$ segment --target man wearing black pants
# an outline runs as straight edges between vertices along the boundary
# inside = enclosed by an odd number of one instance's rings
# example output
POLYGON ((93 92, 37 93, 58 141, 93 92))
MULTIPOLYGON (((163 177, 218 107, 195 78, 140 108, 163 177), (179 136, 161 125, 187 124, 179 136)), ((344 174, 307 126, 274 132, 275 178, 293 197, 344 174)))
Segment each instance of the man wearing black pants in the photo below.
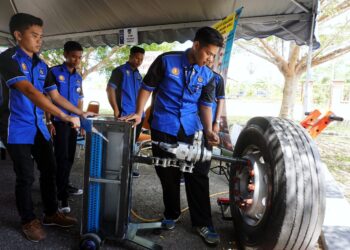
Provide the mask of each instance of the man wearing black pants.
MULTIPOLYGON (((64 56, 66 60, 63 64, 52 67, 49 71, 45 81, 44 89, 55 103, 59 103, 60 96, 64 97, 77 109, 82 112, 83 103, 82 78, 77 71, 81 61, 83 49, 79 43, 72 41, 67 41, 64 46, 64 56)), ((57 164, 57 189, 60 212, 66 213, 70 213, 71 210, 68 201, 70 192, 69 180, 71 169, 73 165, 76 151, 77 130, 73 128, 67 123, 56 117, 50 118, 50 116, 47 112, 47 125, 54 142, 55 155, 57 164)), ((61 108, 64 113, 75 116, 77 116, 66 109, 61 108)), ((77 195, 82 194, 83 190, 75 188, 76 190, 74 194, 77 195)))
MULTIPOLYGON (((151 127, 151 133, 152 141, 159 142, 173 143, 182 142, 192 144, 195 132, 203 129, 206 138, 209 144, 218 143, 219 139, 212 129, 212 119, 211 106, 214 99, 215 84, 213 78, 213 73, 206 65, 207 61, 212 61, 218 51, 219 47, 223 47, 223 39, 220 33, 211 27, 203 27, 197 31, 194 40, 193 47, 183 52, 170 52, 162 54, 153 62, 144 79, 137 100, 136 114, 121 118, 127 120, 135 120, 136 124, 140 123, 144 107, 152 91, 156 93, 153 100, 151 127)), ((216 246, 220 239, 213 226, 210 207, 208 169, 206 165, 199 165, 194 168, 194 173, 184 173, 187 198, 191 217, 192 225, 205 242, 216 246)), ((181 173, 179 168, 156 166, 156 171, 161 182, 163 191, 163 200, 165 208, 163 226, 168 229, 173 229, 181 213, 180 206, 180 179, 181 173)), ((161 157, 168 157, 154 142, 152 146, 154 156, 161 157)))
MULTIPOLYGON (((66 122, 72 123, 73 127, 80 127, 79 118, 70 116, 64 113, 49 101, 43 94, 44 81, 47 73, 47 66, 37 55, 42 44, 43 28, 43 21, 39 18, 23 13, 18 13, 11 17, 9 27, 12 35, 18 46, 8 49, 0 54, 0 73, 2 84, 9 90, 8 110, 1 114, 2 120, 9 110, 9 120, 6 131, 3 126, 0 131, 5 132, 5 143, 13 163, 16 176, 16 184, 15 189, 17 209, 21 218, 22 230, 28 240, 35 242, 45 239, 46 234, 41 225, 55 225, 63 227, 70 227, 77 223, 76 219, 65 215, 57 211, 56 188, 55 177, 56 167, 50 135, 43 121, 44 111, 49 112, 66 122), (35 216, 31 193, 32 185, 34 181, 34 160, 40 171, 40 185, 44 215, 42 222, 35 216)), ((70 108, 64 102, 61 102, 63 106, 70 108)))

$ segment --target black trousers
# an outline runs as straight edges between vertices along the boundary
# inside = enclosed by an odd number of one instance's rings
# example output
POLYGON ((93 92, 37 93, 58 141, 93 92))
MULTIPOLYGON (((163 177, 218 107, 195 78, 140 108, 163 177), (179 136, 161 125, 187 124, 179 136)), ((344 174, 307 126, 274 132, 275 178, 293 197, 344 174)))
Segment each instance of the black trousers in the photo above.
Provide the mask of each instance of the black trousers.
MULTIPOLYGON (((192 226, 212 226, 211 207, 209 195, 209 179, 208 174, 210 166, 210 162, 205 164, 197 164, 192 173, 184 173, 186 193, 188 202, 192 226)), ((163 200, 165 208, 164 215, 166 219, 176 219, 181 215, 180 198, 180 185, 181 171, 175 167, 169 167, 165 168, 156 166, 156 171, 161 183, 163 191, 163 200)), ((182 142, 192 144, 194 139, 194 135, 188 136, 185 134, 183 128, 181 127, 177 136, 177 137, 152 129, 151 132, 152 141, 171 143, 182 142)), ((152 148, 153 156, 168 158, 172 156, 169 153, 165 152, 153 143, 152 148)))
POLYGON ((58 200, 64 200, 68 199, 69 195, 68 190, 69 178, 72 166, 74 162, 76 147, 77 133, 76 129, 72 128, 68 123, 55 121, 53 123, 55 127, 56 131, 56 135, 54 137, 54 148, 57 165, 57 179, 56 177, 57 185, 57 196, 58 200))
POLYGON ((15 188, 16 204, 21 220, 22 224, 26 224, 36 218, 33 207, 32 194, 32 185, 34 181, 34 159, 40 172, 40 184, 41 196, 44 208, 44 213, 49 216, 53 214, 57 211, 56 186, 56 164, 53 151, 53 146, 51 141, 46 141, 42 134, 38 131, 36 135, 34 144, 8 144, 7 147, 9 154, 13 162, 14 170, 16 174, 16 183, 15 188))

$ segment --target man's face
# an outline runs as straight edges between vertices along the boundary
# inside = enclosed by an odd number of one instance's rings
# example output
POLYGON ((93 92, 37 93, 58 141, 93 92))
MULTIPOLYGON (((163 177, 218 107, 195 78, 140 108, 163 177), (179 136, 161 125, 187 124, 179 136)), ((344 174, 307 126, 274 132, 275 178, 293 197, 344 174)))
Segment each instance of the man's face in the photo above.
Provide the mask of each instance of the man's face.
POLYGON ((219 48, 218 46, 209 44, 210 45, 205 46, 201 46, 198 41, 195 41, 193 45, 194 55, 196 62, 199 66, 203 66, 209 63, 214 61, 215 56, 218 52, 219 48))
POLYGON ((41 26, 36 25, 32 25, 27 29, 23 32, 15 31, 14 34, 19 45, 19 46, 27 52, 32 53, 37 53, 39 52, 42 45, 43 29, 41 26))
POLYGON ((144 58, 144 54, 140 53, 134 53, 136 54, 130 55, 129 60, 130 65, 134 68, 136 69, 137 68, 142 64, 144 58))
POLYGON ((66 63, 68 67, 75 68, 79 68, 81 63, 82 55, 83 52, 78 50, 76 51, 65 52, 64 55, 66 59, 66 63))

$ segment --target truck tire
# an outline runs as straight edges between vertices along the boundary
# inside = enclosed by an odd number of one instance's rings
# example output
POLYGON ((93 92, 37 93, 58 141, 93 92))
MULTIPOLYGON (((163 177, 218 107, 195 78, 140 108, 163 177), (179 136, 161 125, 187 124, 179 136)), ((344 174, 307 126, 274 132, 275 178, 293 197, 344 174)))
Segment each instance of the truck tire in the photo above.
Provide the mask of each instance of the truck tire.
POLYGON ((234 156, 249 159, 248 167, 238 166, 230 166, 230 206, 238 244, 241 249, 308 249, 314 246, 319 237, 324 218, 325 208, 324 166, 321 162, 318 150, 313 141, 304 128, 289 120, 271 117, 256 117, 249 120, 246 126, 241 133, 234 148, 234 156))

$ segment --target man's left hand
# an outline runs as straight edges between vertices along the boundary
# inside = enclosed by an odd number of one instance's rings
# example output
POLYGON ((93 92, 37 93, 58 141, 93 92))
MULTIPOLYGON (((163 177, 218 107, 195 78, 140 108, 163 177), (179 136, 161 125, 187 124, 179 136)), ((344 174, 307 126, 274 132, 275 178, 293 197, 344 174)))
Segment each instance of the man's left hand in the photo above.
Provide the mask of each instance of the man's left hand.
POLYGON ((83 112, 83 114, 81 116, 86 119, 86 118, 90 117, 94 117, 99 115, 98 114, 93 112, 87 111, 89 112, 83 112))
POLYGON ((220 139, 218 135, 214 132, 212 131, 208 131, 205 135, 208 143, 209 145, 214 146, 219 145, 220 141, 220 139))

